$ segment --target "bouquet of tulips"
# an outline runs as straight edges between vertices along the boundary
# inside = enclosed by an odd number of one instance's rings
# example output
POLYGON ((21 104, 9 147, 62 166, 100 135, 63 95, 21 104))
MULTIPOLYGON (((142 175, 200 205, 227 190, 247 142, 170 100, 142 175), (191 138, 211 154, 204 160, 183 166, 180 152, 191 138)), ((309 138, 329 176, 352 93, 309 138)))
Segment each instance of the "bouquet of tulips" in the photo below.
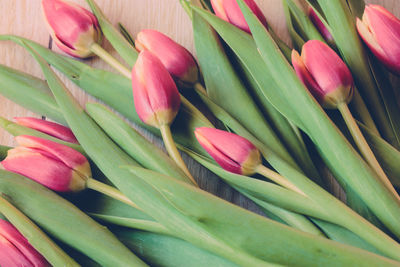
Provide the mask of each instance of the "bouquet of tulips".
POLYGON ((1 146, 0 195, 0 266, 248 266, 400 266, 400 198, 397 190, 400 186, 400 109, 395 86, 390 80, 400 73, 400 20, 381 6, 364 4, 363 0, 308 0, 303 6, 292 0, 282 0, 294 50, 281 40, 268 25, 266 18, 253 0, 179 0, 193 23, 196 58, 186 49, 164 34, 154 30, 143 30, 134 39, 122 24, 116 27, 110 23, 94 0, 86 0, 91 11, 65 0, 42 0, 43 15, 55 44, 68 55, 62 55, 21 36, 0 35, 0 40, 12 41, 26 49, 39 65, 46 81, 0 64, 0 94, 52 121, 20 116, 13 121, 0 117, 0 126, 13 135, 18 145, 14 147, 1 146), (261 208, 265 216, 251 212, 202 190, 182 159, 180 149, 261 208), (102 102, 80 105, 53 69, 102 102), (147 140, 130 123, 136 124, 163 138, 166 152, 147 140), (111 72, 91 67, 81 59, 98 56, 116 70, 111 72), (116 59, 100 45, 105 37, 124 61, 116 59), (330 187, 336 181, 346 193, 346 201, 339 200, 330 187))

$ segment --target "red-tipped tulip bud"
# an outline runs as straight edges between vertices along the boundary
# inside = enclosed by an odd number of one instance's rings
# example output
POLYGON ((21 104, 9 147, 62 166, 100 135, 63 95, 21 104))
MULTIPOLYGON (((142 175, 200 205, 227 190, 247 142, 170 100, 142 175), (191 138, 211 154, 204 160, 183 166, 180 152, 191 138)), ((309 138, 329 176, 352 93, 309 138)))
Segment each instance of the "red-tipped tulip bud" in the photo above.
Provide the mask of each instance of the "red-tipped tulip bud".
POLYGON ((259 150, 248 140, 236 134, 212 128, 201 127, 196 129, 195 132, 196 137, 201 146, 208 152, 223 169, 233 173, 245 175, 251 175, 255 173, 255 169, 261 164, 261 156, 259 150))
POLYGON ((91 170, 88 160, 79 152, 67 146, 59 144, 55 142, 36 137, 28 136, 17 136, 16 140, 19 146, 13 149, 9 150, 6 159, 1 163, 6 170, 20 174, 25 176, 53 190, 60 192, 76 192, 86 189, 86 180, 91 177, 91 170))
POLYGON ((27 239, 11 224, 4 220, 0 219, 0 266, 9 267, 14 266, 35 267, 39 267, 50 266, 43 256, 36 251, 29 243, 27 239))
POLYGON ((367 5, 361 20, 357 18, 357 28, 360 35, 375 56, 393 72, 400 75, 400 20, 391 13, 381 6, 377 5, 367 5))
POLYGON ((14 119, 17 124, 36 130, 54 137, 67 142, 78 144, 78 142, 72 131, 68 128, 62 125, 52 122, 44 120, 31 117, 16 117, 14 119))
POLYGON ((86 58, 93 55, 90 48, 93 43, 100 43, 102 39, 101 31, 97 19, 92 13, 78 5, 68 1, 58 0, 42 0, 42 6, 45 18, 51 35, 58 47, 69 55, 80 58, 86 58))
POLYGON ((199 72, 197 64, 190 52, 167 36, 155 30, 142 30, 137 36, 135 43, 136 47, 140 52, 145 50, 149 51, 158 57, 175 80, 185 86, 189 86, 198 82, 199 76, 199 72))
MULTIPOLYGON (((214 11, 217 16, 222 19, 249 33, 250 33, 250 29, 238 4, 236 0, 210 0, 214 11)), ((266 19, 264 15, 260 9, 254 1, 255 0, 243 0, 266 28, 267 27, 267 23, 266 19)))
POLYGON ((309 7, 308 11, 308 15, 310 19, 314 25, 320 33, 325 40, 329 43, 333 43, 334 41, 332 34, 330 32, 323 22, 321 20, 315 11, 312 7, 309 7))
POLYGON ((338 55, 327 45, 321 41, 313 40, 307 42, 303 47, 301 56, 295 51, 292 52, 292 63, 298 76, 312 94, 323 107, 328 108, 336 108, 339 103, 347 103, 351 100, 353 93, 353 79, 351 73, 346 65, 338 55))
POLYGON ((166 125, 171 124, 176 116, 180 106, 180 96, 175 83, 168 71, 157 57, 150 52, 145 50, 140 53, 132 72, 132 82, 134 102, 137 114, 143 122, 154 127, 160 128, 161 125, 166 125))

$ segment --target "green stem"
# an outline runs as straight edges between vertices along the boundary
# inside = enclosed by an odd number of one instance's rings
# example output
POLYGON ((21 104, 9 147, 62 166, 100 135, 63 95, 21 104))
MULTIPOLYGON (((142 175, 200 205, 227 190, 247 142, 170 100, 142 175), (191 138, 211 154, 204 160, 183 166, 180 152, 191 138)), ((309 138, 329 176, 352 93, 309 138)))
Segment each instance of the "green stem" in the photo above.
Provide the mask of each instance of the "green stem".
POLYGON ((128 198, 120 192, 120 191, 113 187, 98 181, 92 178, 89 178, 86 182, 87 188, 89 188, 96 191, 106 195, 112 198, 122 202, 136 209, 142 210, 139 207, 128 198))
POLYGON ((198 82, 193 85, 195 86, 193 86, 196 91, 201 93, 206 96, 207 96, 207 91, 205 87, 199 82, 198 82))
POLYGON ((193 183, 194 185, 198 186, 197 183, 189 171, 180 154, 173 139, 170 127, 168 124, 163 124, 159 128, 166 148, 170 156, 183 171, 190 179, 193 183))
POLYGON ((364 158, 370 166, 378 175, 380 179, 383 183, 392 193, 396 198, 400 199, 400 198, 387 176, 384 172, 382 168, 376 158, 367 142, 350 111, 346 103, 343 102, 338 105, 338 109, 342 115, 343 118, 357 146, 364 158))
POLYGON ((256 171, 257 173, 262 175, 268 179, 286 188, 303 195, 304 196, 308 196, 304 193, 297 187, 280 174, 268 168, 261 164, 257 167, 256 166, 256 171))
POLYGON ((382 137, 381 136, 377 128, 375 123, 372 118, 370 113, 367 108, 365 103, 360 94, 357 88, 355 88, 352 102, 354 105, 355 109, 359 116, 362 122, 375 134, 380 137, 382 137))
POLYGON ((203 113, 199 110, 188 100, 181 94, 180 96, 181 100, 181 103, 183 107, 184 108, 190 113, 194 116, 203 121, 208 127, 213 128, 214 128, 213 124, 205 117, 203 113))
POLYGON ((95 54, 97 55, 110 65, 117 70, 122 74, 128 78, 131 79, 131 71, 123 65, 105 50, 99 45, 99 44, 95 43, 91 46, 91 51, 95 54))

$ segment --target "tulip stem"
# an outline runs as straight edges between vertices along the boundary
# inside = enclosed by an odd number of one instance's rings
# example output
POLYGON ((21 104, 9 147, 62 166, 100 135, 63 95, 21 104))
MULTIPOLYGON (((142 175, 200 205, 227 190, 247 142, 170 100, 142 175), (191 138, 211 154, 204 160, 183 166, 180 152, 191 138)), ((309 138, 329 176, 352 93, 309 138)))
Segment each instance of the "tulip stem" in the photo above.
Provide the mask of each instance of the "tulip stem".
POLYGON ((205 87, 199 82, 197 82, 194 86, 194 87, 196 91, 201 93, 206 96, 207 96, 207 92, 205 87))
POLYGON ((123 65, 110 54, 99 45, 100 44, 94 43, 91 47, 91 51, 102 59, 110 65, 117 70, 123 75, 130 79, 131 79, 131 71, 123 65))
POLYGON ((214 128, 214 126, 200 110, 196 107, 187 99, 181 94, 180 93, 181 104, 182 102, 182 107, 184 108, 190 113, 207 124, 207 127, 214 128))
POLYGON ((160 126, 160 128, 161 134, 166 148, 170 156, 183 171, 185 173, 195 186, 199 186, 195 180, 189 171, 180 154, 173 139, 170 127, 170 125, 166 124, 164 124, 160 126))
POLYGON ((117 189, 104 183, 98 181, 93 178, 88 178, 86 182, 87 188, 89 188, 96 191, 122 202, 134 208, 141 210, 139 207, 117 189))
POLYGON ((260 174, 270 180, 288 189, 298 193, 304 196, 308 196, 304 193, 298 188, 284 177, 278 173, 268 168, 261 164, 255 169, 256 173, 260 174))
POLYGON ((377 160, 366 140, 358 126, 347 105, 344 101, 338 105, 338 109, 340 112, 359 150, 364 158, 370 166, 378 175, 380 179, 384 184, 393 194, 395 196, 399 199, 400 198, 390 181, 377 160))

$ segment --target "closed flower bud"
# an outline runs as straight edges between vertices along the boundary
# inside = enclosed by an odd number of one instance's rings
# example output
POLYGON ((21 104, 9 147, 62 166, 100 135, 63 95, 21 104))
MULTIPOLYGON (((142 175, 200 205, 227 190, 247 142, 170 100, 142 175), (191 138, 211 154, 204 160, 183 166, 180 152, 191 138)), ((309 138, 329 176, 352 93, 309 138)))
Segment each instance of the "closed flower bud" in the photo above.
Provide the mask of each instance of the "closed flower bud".
POLYGON ((261 164, 261 156, 259 150, 248 140, 236 134, 212 128, 201 127, 196 129, 195 132, 196 137, 201 146, 208 152, 223 169, 233 173, 245 175, 251 175, 255 173, 255 169, 261 164))
POLYGON ((86 180, 91 177, 91 170, 88 160, 79 152, 67 146, 59 144, 55 142, 36 137, 28 136, 19 136, 15 138, 18 144, 16 148, 9 150, 6 159, 2 161, 2 165, 6 170, 20 174, 29 178, 53 190, 60 192, 74 192, 86 189, 86 180))
POLYGON ((93 55, 90 48, 93 43, 100 43, 102 39, 101 29, 96 18, 92 13, 78 5, 65 0, 42 0, 42 6, 45 18, 51 35, 58 47, 69 55, 80 58, 86 58, 93 55))
POLYGON ((4 220, 0 219, 0 266, 9 267, 14 266, 35 267, 39 267, 50 266, 43 256, 39 253, 31 246, 26 238, 10 223, 4 220))
POLYGON ((328 29, 311 6, 310 6, 308 10, 308 15, 310 19, 319 32, 325 40, 329 43, 333 43, 334 41, 333 37, 329 30, 328 29))
POLYGON ((148 51, 143 51, 140 53, 132 72, 132 82, 134 102, 137 114, 143 122, 154 127, 160 128, 161 125, 167 125, 171 124, 176 116, 180 106, 180 96, 175 83, 168 71, 157 57, 148 51))
POLYGON ((167 36, 155 30, 142 30, 137 36, 135 42, 136 48, 140 51, 146 50, 149 51, 158 57, 168 71, 175 80, 185 86, 189 86, 198 82, 199 74, 198 66, 190 52, 167 36))
POLYGON ((67 142, 78 144, 78 142, 72 131, 68 128, 62 125, 52 122, 44 120, 31 117, 16 117, 14 119, 17 124, 36 130, 54 137, 67 142))
POLYGON ((367 5, 361 20, 357 18, 357 28, 360 35, 364 41, 376 57, 389 69, 396 74, 400 74, 400 20, 391 13, 381 6, 377 5, 367 5))
POLYGON ((306 43, 303 47, 301 56, 295 51, 292 52, 292 63, 298 76, 316 99, 323 107, 332 109, 336 108, 339 103, 347 103, 351 100, 353 93, 353 79, 350 71, 346 65, 338 55, 327 45, 321 41, 311 40, 306 43))
MULTIPOLYGON (((250 29, 240 8, 236 0, 210 0, 214 11, 217 16, 222 19, 249 33, 250 33, 250 29)), ((254 1, 255 0, 243 0, 266 28, 267 26, 267 22, 265 17, 260 9, 254 1)))

